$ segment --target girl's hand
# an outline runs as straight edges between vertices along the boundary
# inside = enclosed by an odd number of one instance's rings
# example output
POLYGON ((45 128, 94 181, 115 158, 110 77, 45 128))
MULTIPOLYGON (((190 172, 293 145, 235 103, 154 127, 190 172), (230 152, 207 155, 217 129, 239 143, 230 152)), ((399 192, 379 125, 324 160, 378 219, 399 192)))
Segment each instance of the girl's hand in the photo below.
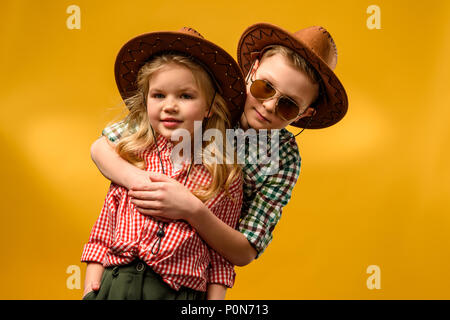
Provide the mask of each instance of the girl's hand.
POLYGON ((100 288, 100 282, 98 281, 93 281, 87 284, 86 285, 83 294, 83 299, 89 292, 94 291, 98 291, 100 288))
POLYGON ((224 286, 220 284, 208 284, 207 289, 207 300, 224 300, 226 295, 227 287, 224 286))
POLYGON ((86 274, 85 278, 84 287, 83 297, 84 299, 85 295, 92 291, 98 291, 100 288, 101 281, 104 270, 104 266, 100 263, 94 262, 89 262, 87 265, 86 270, 86 274))
POLYGON ((132 197, 131 201, 139 212, 145 215, 153 216, 162 220, 170 219, 171 220, 188 220, 198 209, 203 204, 198 198, 193 195, 189 189, 177 181, 163 174, 148 172, 150 178, 152 182, 142 191, 138 191, 130 190, 128 194, 132 197))

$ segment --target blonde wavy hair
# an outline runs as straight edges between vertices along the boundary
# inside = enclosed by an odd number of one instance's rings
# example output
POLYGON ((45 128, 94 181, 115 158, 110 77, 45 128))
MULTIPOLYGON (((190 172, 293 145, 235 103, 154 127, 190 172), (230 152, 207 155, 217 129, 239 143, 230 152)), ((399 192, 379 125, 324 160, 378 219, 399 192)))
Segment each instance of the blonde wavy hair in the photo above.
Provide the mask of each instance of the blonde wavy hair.
MULTIPOLYGON (((193 74, 198 86, 205 96, 205 103, 209 108, 209 103, 214 98, 207 123, 202 130, 217 129, 222 133, 224 141, 203 141, 202 151, 208 148, 215 156, 219 163, 212 163, 203 159, 203 164, 211 175, 211 183, 207 186, 199 185, 191 192, 204 202, 218 194, 222 189, 229 195, 228 191, 231 183, 242 174, 241 168, 234 160, 232 164, 227 164, 222 146, 226 146, 226 129, 230 127, 230 114, 225 101, 221 95, 215 91, 211 78, 201 66, 188 57, 171 53, 167 53, 156 57, 144 65, 139 71, 137 79, 137 85, 138 89, 134 95, 124 101, 129 110, 129 114, 125 117, 124 121, 126 128, 116 148, 117 153, 124 159, 141 169, 145 169, 145 162, 141 155, 143 151, 155 144, 148 117, 146 100, 149 90, 149 83, 152 75, 168 64, 177 64, 188 68, 193 74)), ((195 165, 190 174, 195 174, 195 165)))

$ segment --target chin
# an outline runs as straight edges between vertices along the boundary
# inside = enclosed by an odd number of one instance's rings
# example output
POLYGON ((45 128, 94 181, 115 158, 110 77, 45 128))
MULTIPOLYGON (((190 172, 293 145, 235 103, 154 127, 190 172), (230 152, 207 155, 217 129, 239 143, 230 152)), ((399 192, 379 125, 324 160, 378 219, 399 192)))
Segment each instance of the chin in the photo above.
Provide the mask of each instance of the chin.
POLYGON ((168 129, 163 126, 159 126, 161 127, 157 127, 156 130, 159 134, 170 140, 171 136, 173 132, 173 130, 168 129))

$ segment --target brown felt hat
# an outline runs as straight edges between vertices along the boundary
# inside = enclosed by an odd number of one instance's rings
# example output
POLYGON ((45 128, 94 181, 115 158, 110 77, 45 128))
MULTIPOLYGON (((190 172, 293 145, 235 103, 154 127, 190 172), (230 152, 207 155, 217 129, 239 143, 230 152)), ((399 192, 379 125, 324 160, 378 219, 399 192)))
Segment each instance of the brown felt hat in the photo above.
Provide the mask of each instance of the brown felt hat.
POLYGON ((316 129, 328 127, 335 124, 343 118, 347 111, 348 107, 348 101, 345 89, 333 71, 336 66, 337 60, 337 52, 335 44, 330 34, 323 27, 315 26, 306 28, 293 33, 284 30, 274 25, 266 23, 258 23, 245 30, 240 39, 238 46, 238 62, 245 74, 249 72, 253 62, 256 59, 261 59, 262 55, 270 46, 277 45, 283 46, 291 49, 305 59, 315 70, 322 80, 323 92, 319 99, 314 105, 317 112, 310 120, 307 116, 290 125, 303 128, 309 123, 308 128, 316 129))
POLYGON ((203 67, 210 76, 218 92, 226 101, 231 114, 231 122, 233 126, 240 118, 246 98, 246 92, 245 81, 240 68, 234 59, 224 50, 215 44, 203 38, 202 35, 193 29, 185 27, 178 31, 169 31, 155 32, 143 34, 136 37, 127 42, 120 50, 115 61, 115 80, 123 100, 135 94, 137 87, 136 81, 138 73, 141 67, 154 56, 164 53, 175 53, 190 57, 194 61, 203 67))

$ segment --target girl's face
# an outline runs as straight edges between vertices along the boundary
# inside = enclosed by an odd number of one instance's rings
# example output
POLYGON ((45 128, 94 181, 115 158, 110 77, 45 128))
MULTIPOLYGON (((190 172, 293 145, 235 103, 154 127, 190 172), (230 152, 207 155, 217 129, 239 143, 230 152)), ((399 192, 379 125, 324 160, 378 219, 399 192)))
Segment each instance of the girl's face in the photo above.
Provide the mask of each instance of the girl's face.
POLYGON ((186 67, 172 63, 165 66, 153 74, 149 82, 149 91, 147 99, 147 110, 150 123, 156 132, 171 140, 172 134, 176 129, 186 129, 190 133, 192 139, 194 130, 194 121, 202 121, 207 115, 207 103, 203 92, 199 87, 191 70, 186 67))
POLYGON ((288 96, 300 106, 300 111, 305 113, 293 119, 287 121, 279 117, 276 112, 276 104, 278 95, 265 101, 261 101, 253 97, 250 91, 251 81, 247 83, 247 98, 245 103, 243 115, 241 117, 241 126, 245 129, 252 128, 257 129, 281 129, 305 116, 310 116, 310 113, 313 109, 304 112, 315 99, 318 94, 318 85, 313 83, 311 79, 304 73, 298 70, 290 63, 288 59, 280 54, 276 54, 272 56, 263 58, 261 63, 257 60, 252 71, 252 79, 266 80, 280 92, 284 95, 288 96))

